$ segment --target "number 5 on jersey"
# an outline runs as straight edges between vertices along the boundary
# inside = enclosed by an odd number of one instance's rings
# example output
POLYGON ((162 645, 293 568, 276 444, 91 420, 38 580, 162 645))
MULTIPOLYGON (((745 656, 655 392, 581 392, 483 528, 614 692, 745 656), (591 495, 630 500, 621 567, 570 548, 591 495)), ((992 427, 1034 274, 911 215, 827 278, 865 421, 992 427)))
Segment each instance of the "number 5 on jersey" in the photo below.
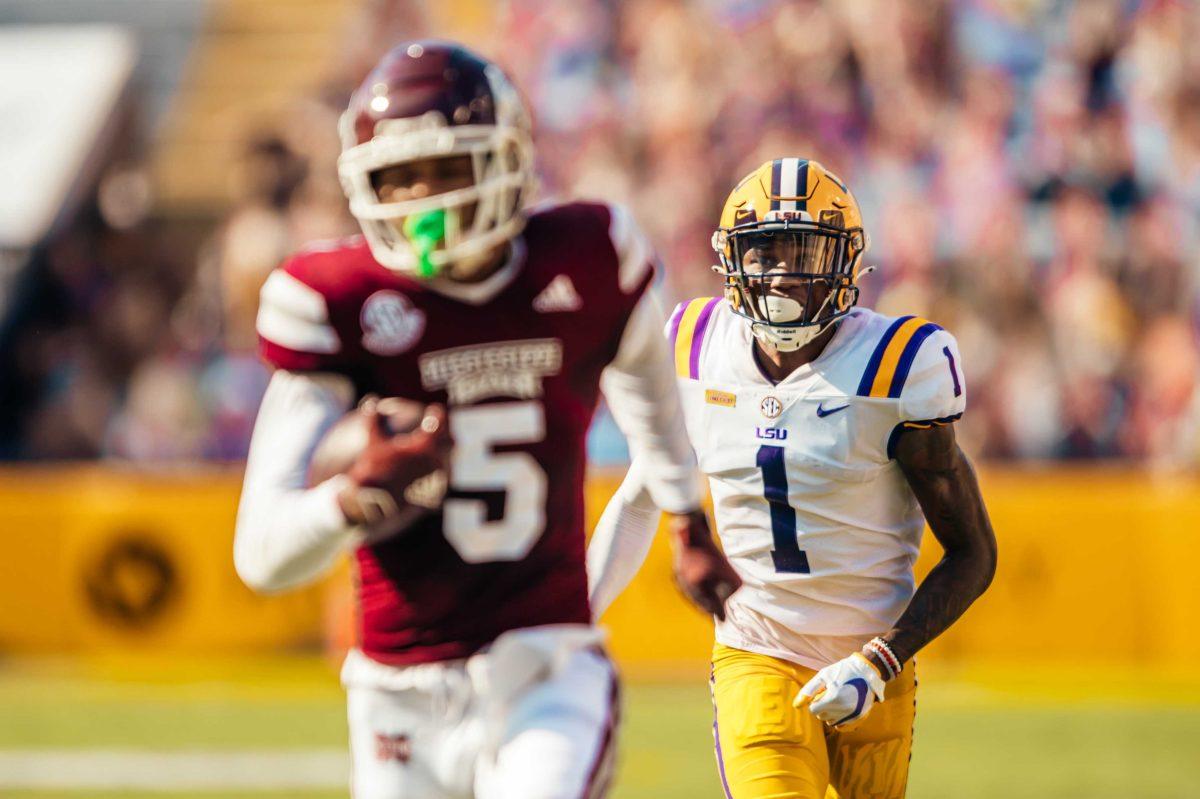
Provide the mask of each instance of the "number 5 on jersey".
POLYGON ((462 491, 488 491, 505 492, 503 517, 488 521, 486 503, 481 499, 449 498, 443 504, 443 534, 465 562, 519 561, 526 556, 544 532, 546 520, 547 475, 533 456, 525 452, 494 452, 494 446, 508 444, 533 444, 545 439, 545 416, 542 404, 534 402, 515 402, 460 408, 451 412, 449 421, 454 443, 450 466, 450 488, 462 491))

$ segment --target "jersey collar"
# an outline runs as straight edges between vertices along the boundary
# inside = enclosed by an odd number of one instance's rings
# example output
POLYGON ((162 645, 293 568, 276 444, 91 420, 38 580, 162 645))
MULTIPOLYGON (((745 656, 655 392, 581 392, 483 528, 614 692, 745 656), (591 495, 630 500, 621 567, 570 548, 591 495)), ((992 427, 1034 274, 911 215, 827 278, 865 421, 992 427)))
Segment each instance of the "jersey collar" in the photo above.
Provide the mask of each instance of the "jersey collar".
POLYGON ((746 365, 741 370, 752 383, 763 384, 771 387, 796 384, 802 381, 819 368, 828 364, 853 336, 851 329, 858 326, 857 312, 853 311, 837 322, 835 333, 821 353, 814 360, 802 365, 776 383, 763 371, 754 348, 754 339, 749 324, 738 325, 740 331, 738 336, 744 347, 749 348, 749 357, 735 360, 746 365))
POLYGON ((513 282, 520 272, 526 260, 526 247, 523 236, 518 236, 512 240, 509 257, 503 266, 487 278, 477 283, 463 283, 439 277, 429 281, 427 285, 429 289, 448 298, 473 305, 482 305, 492 300, 513 282))

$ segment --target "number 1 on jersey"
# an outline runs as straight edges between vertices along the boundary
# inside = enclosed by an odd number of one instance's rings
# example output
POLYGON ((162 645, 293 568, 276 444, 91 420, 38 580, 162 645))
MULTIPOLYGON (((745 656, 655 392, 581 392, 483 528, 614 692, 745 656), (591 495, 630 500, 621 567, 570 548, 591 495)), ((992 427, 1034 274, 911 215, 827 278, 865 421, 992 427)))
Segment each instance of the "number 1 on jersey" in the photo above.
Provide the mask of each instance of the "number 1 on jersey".
POLYGON ((784 447, 763 444, 757 452, 757 464, 763 474, 765 497, 769 504, 774 547, 771 554, 777 572, 808 574, 810 569, 806 554, 798 546, 796 513, 789 503, 784 447))

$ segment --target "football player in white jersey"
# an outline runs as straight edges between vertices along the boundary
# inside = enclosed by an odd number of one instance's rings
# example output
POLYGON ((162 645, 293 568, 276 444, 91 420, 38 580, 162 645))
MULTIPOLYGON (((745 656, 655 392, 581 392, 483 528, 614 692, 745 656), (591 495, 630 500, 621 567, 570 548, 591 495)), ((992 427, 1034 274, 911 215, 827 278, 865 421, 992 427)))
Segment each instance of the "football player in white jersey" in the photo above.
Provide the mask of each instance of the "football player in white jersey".
MULTIPOLYGON (((891 318, 856 306, 862 257, 868 242, 857 201, 839 178, 816 162, 787 157, 764 164, 739 183, 726 202, 713 242, 724 279, 724 298, 700 298, 678 305, 668 325, 690 438, 710 487, 719 537, 743 583, 717 624, 712 675, 716 754, 726 797, 814 799, 898 799, 905 794, 915 706, 914 655, 957 619, 988 586, 996 569, 996 541, 972 467, 956 443, 953 423, 965 410, 965 386, 955 338, 937 325, 916 317, 891 318), (913 569, 926 520, 945 554, 918 588, 913 569)), ((635 464, 599 523, 589 556, 593 610, 601 612, 631 579, 647 552, 657 516, 635 464)))

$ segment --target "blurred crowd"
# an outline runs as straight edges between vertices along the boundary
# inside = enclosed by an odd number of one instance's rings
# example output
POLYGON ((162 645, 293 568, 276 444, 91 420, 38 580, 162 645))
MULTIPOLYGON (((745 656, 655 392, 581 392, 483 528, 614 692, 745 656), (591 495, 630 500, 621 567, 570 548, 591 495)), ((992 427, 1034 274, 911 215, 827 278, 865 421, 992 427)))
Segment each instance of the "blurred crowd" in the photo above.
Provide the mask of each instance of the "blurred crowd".
MULTIPOLYGON (((730 0, 580 0, 571 4, 510 0, 473 45, 508 68, 534 109, 543 196, 600 198, 628 203, 654 240, 666 267, 666 291, 675 299, 718 293, 709 241, 724 197, 741 176, 770 157, 801 156, 819 160, 846 180, 862 204, 872 243, 862 303, 886 313, 915 313, 937 321, 959 336, 970 398, 961 436, 976 455, 999 459, 1129 458, 1171 466, 1200 461, 1200 293, 1197 219, 1200 215, 1200 7, 1184 2, 1005 0, 730 0)), ((123 232, 101 222, 105 246, 82 251, 69 237, 48 255, 64 304, 81 322, 64 338, 24 346, 60 348, 59 373, 37 373, 42 399, 31 418, 21 453, 36 457, 110 456, 143 460, 235 459, 243 455, 266 373, 254 356, 253 316, 260 282, 286 254, 308 240, 355 232, 337 183, 335 119, 343 102, 384 42, 430 33, 412 3, 368 2, 357 30, 371 32, 374 52, 351 34, 341 73, 295 105, 287 119, 248 133, 229 215, 181 259, 177 247, 135 271, 123 267, 123 232)))

